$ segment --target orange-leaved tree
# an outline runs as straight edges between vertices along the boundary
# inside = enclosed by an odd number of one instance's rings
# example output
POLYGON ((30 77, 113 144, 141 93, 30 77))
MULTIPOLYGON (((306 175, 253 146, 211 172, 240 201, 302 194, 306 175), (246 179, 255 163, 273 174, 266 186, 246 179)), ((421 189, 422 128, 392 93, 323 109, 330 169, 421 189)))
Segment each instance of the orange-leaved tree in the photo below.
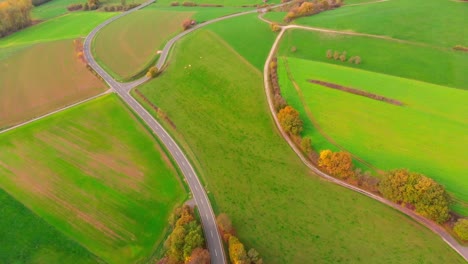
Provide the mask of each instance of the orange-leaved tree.
POLYGON ((299 134, 303 129, 303 122, 300 118, 299 116, 299 112, 291 106, 287 106, 282 109, 281 109, 277 115, 279 122, 283 129, 287 132, 294 135, 299 135, 299 134))
POLYGON ((350 153, 342 151, 338 152, 333 152, 330 150, 322 150, 320 154, 318 162, 319 167, 323 169, 328 173, 334 176, 345 179, 349 178, 354 176, 354 167, 352 162, 352 158, 350 153))

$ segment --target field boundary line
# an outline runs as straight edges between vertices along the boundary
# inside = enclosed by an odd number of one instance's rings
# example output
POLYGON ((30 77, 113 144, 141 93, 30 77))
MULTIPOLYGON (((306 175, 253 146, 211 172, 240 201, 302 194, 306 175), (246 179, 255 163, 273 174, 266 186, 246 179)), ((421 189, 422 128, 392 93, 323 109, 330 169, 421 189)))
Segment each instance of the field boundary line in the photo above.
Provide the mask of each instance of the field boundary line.
POLYGON ((112 89, 108 89, 104 92, 96 95, 81 101, 72 104, 58 109, 48 113, 21 123, 0 131, 0 134, 2 134, 13 130, 29 124, 47 117, 51 116, 55 114, 66 110, 82 104, 93 100, 104 95, 108 94, 112 92, 112 89))
POLYGON ((313 172, 320 177, 328 181, 359 193, 378 201, 410 217, 436 234, 463 258, 468 262, 468 247, 463 246, 442 227, 434 222, 420 215, 409 209, 392 202, 382 197, 342 181, 325 173, 320 170, 305 157, 299 149, 289 137, 281 126, 279 122, 273 102, 271 92, 269 73, 269 66, 277 50, 280 41, 288 29, 295 28, 288 26, 283 26, 276 39, 264 64, 264 90, 266 94, 270 112, 277 129, 281 135, 302 162, 305 165, 313 172))

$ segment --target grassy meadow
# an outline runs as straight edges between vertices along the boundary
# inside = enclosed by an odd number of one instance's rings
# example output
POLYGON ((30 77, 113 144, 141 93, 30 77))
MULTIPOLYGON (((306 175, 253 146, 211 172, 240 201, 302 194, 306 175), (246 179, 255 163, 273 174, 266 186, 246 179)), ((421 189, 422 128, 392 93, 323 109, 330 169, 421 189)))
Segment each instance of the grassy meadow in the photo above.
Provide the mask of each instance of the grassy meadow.
POLYGON ((2 263, 16 263, 20 264, 33 263, 70 263, 83 264, 102 263, 102 261, 78 244, 65 236, 10 196, 0 188, 0 213, 2 217, 0 217, 0 239, 3 243, 0 249, 0 254, 2 263))
POLYGON ((93 96, 103 92, 107 89, 103 83, 87 69, 85 64, 77 58, 72 40, 62 40, 58 41, 37 44, 15 51, 0 61, 0 116, 0 129, 17 124, 29 119, 48 113, 53 110, 93 96), (31 62, 41 62, 41 66, 31 62))
POLYGON ((331 143, 321 134, 310 120, 310 115, 323 132, 334 140, 336 144, 379 169, 386 170, 398 168, 405 168, 425 174, 443 184, 458 202, 453 207, 459 213, 468 215, 468 178, 466 174, 468 167, 464 142, 468 141, 468 118, 460 113, 468 113, 468 95, 466 91, 351 68, 295 58, 279 57, 279 76, 282 92, 287 102, 300 111, 302 118, 307 121, 303 134, 311 137, 314 147, 318 150, 331 148, 336 150, 340 149, 331 143), (319 80, 355 88, 401 101, 406 105, 401 107, 317 85, 308 82, 309 79, 319 80), (289 80, 287 72, 288 68, 300 91, 289 80))
POLYGON ((186 19, 190 18, 200 22, 206 21, 229 14, 245 11, 245 9, 237 8, 168 7, 163 7, 156 5, 152 5, 142 10, 131 14, 116 21, 109 25, 99 32, 94 41, 93 46, 93 50, 96 58, 100 65, 110 72, 113 77, 124 81, 128 81, 146 72, 149 67, 154 64, 157 57, 157 51, 162 49, 166 43, 170 38, 183 31, 182 22, 186 19), (147 32, 155 32, 150 34, 147 32))
MULTIPOLYGON (((151 101, 163 109, 178 129, 167 127, 182 145, 204 180, 208 191, 213 195, 219 212, 226 212, 232 219, 238 234, 248 247, 255 247, 268 263, 308 263, 312 260, 317 263, 358 262, 374 263, 378 262, 391 263, 463 263, 462 259, 439 238, 428 230, 412 221, 405 216, 375 201, 322 180, 313 174, 305 167, 276 130, 268 109, 265 97, 261 72, 249 62, 252 58, 244 58, 222 38, 211 31, 201 30, 188 36, 176 45, 172 55, 170 67, 159 77, 139 88, 151 101)), ((262 36, 267 33, 260 32, 251 35, 259 44, 247 48, 263 52, 262 36)), ((232 34, 240 38, 244 37, 241 32, 232 34)), ((246 54, 253 54, 253 51, 242 51, 246 54)))
POLYGON ((15 130, 0 135, 0 187, 4 189, 16 199, 67 236, 78 242, 98 257, 109 263, 139 263, 147 261, 154 251, 161 243, 167 226, 167 220, 174 207, 179 205, 186 197, 184 189, 170 160, 150 133, 116 95, 107 95, 15 130))
POLYGON ((284 56, 301 58, 371 71, 452 87, 464 89, 468 89, 468 76, 465 72, 468 67, 468 53, 458 52, 448 49, 443 49, 385 40, 359 36, 352 36, 339 34, 318 32, 295 29, 286 32, 280 44, 279 55, 284 56), (352 56, 360 56, 362 59, 362 63, 357 65, 326 58, 327 49, 334 50, 347 53, 348 58, 352 56), (294 53, 290 50, 293 46, 298 49, 294 53))
MULTIPOLYGON (((245 5, 253 5, 264 4, 262 0, 192 0, 187 2, 191 2, 199 4, 218 4, 218 5, 239 7, 245 5)), ((179 2, 181 6, 184 1, 180 0, 181 1, 173 0, 161 0, 157 1, 158 6, 159 5, 163 5, 167 6, 174 2, 179 2)), ((269 0, 268 3, 278 3, 281 1, 277 0, 269 0)))
MULTIPOLYGON (((324 12, 313 16, 301 18, 294 21, 294 23, 316 27, 327 28, 389 36, 395 38, 420 42, 442 47, 451 48, 456 45, 468 46, 468 36, 464 27, 468 22, 468 5, 462 2, 443 0, 434 0, 430 1, 420 0, 406 1, 408 0, 393 0, 385 2, 365 5, 353 6, 344 6, 331 11, 324 12)), ((267 13, 266 18, 282 21, 286 13, 267 13)))

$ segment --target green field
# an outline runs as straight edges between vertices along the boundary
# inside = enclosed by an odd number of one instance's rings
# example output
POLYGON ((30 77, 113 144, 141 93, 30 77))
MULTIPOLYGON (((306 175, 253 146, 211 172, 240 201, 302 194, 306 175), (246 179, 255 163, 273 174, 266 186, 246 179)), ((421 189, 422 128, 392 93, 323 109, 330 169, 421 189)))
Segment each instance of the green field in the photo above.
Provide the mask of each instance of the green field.
POLYGON ((174 207, 179 205, 186 197, 183 186, 178 180, 177 173, 170 160, 150 133, 124 105, 116 95, 108 95, 73 108, 15 130, 0 135, 0 186, 22 203, 63 233, 87 248, 95 255, 110 263, 130 263, 145 262, 160 244, 167 227, 167 220, 174 207))
POLYGON ((100 12, 79 12, 69 14, 32 26, 0 39, 0 50, 9 47, 17 45, 28 45, 41 42, 65 39, 72 39, 80 37, 84 37, 98 25, 107 19, 117 14, 116 13, 100 12), (82 22, 86 20, 86 24, 82 22))
MULTIPOLYGON (((173 0, 161 0, 157 1, 157 5, 158 4, 167 6, 174 2, 179 2, 181 6, 183 2, 191 2, 199 4, 219 4, 225 6, 231 6, 238 7, 244 5, 251 5, 264 4, 262 0, 195 0, 187 1, 179 0, 181 1, 173 0)), ((281 1, 277 0, 270 0, 266 3, 278 3, 281 1)))
MULTIPOLYGON (((67 7, 71 4, 83 3, 86 1, 72 0, 54 0, 43 4, 37 7, 34 7, 32 11, 32 15, 34 19, 45 20, 49 19, 68 13, 67 7)), ((120 5, 122 0, 99 0, 103 6, 108 5, 120 5)), ((142 3, 146 0, 126 0, 126 4, 138 3, 142 3)))
POLYGON ((162 50, 165 44, 169 39, 182 31, 182 23, 185 19, 192 18, 199 22, 206 21, 229 14, 245 11, 245 9, 235 8, 211 8, 189 7, 168 7, 162 8, 155 5, 151 5, 145 9, 129 15, 118 20, 103 29, 96 37, 93 43, 95 57, 101 66, 105 68, 115 78, 119 80, 127 81, 143 75, 149 67, 154 64, 157 57, 157 51, 162 50), (150 34, 147 32, 155 32, 150 34))
POLYGON ((96 95, 105 91, 105 85, 87 69, 85 64, 75 56, 73 40, 60 40, 32 45, 25 48, 6 48, 11 51, 3 53, 4 57, 0 62, 0 106, 0 129, 17 124, 60 108, 96 95), (40 62, 40 66, 33 62, 40 62))
MULTIPOLYGON (((263 256, 266 263, 335 263, 339 262, 354 263, 358 262, 373 263, 463 263, 462 259, 438 237, 425 228, 411 221, 408 217, 366 197, 321 180, 307 169, 276 130, 268 109, 263 88, 262 73, 237 53, 221 38, 208 30, 201 30, 184 38, 175 48, 170 66, 163 75, 144 85, 141 90, 151 101, 162 108, 177 127, 176 131, 167 126, 181 144, 204 180, 218 211, 230 214, 238 234, 248 247, 255 247, 263 256)), ((248 47, 264 53, 261 45, 248 47)), ((258 43, 265 41, 257 37, 258 43)), ((256 36, 264 36, 260 31, 256 36)))
POLYGON ((468 112, 468 93, 464 91, 417 81, 340 66, 293 58, 279 57, 279 76, 281 88, 286 101, 300 111, 303 120, 307 120, 304 135, 311 136, 314 147, 319 150, 330 148, 339 149, 326 140, 309 119, 305 108, 309 110, 319 127, 341 147, 382 170, 405 168, 425 174, 443 184, 459 203, 453 207, 458 212, 468 216, 468 178, 466 174, 468 170, 466 146, 462 143, 468 141, 468 117, 462 114, 468 112), (401 101, 407 106, 401 107, 317 85, 308 82, 309 79, 321 80, 366 91, 401 101), (298 93, 287 76, 287 67, 300 89, 298 93))
POLYGON ((386 40, 359 36, 352 36, 339 34, 318 32, 295 29, 287 31, 280 45, 279 53, 283 56, 294 57, 324 62, 397 76, 433 83, 446 86, 464 89, 468 89, 468 75, 465 70, 468 68, 468 53, 458 52, 448 49, 441 49, 386 40), (326 53, 328 49, 340 51, 347 51, 348 57, 359 55, 362 59, 362 63, 358 65, 351 64, 346 62, 337 61, 326 58, 326 53), (297 52, 290 52, 293 45, 297 48, 297 52))
POLYGON ((0 249, 1 263, 16 263, 20 264, 33 263, 70 263, 83 264, 100 263, 100 260, 78 244, 65 236, 43 220, 34 214, 17 201, 0 189, 0 215, 0 227, 0 239, 3 243, 0 249))
MULTIPOLYGON (((422 0, 391 0, 386 2, 366 5, 354 6, 344 6, 331 11, 324 12, 313 16, 297 19, 294 23, 317 27, 329 28, 388 36, 395 38, 408 40, 430 44, 438 46, 450 48, 456 45, 461 45, 468 46, 468 34, 466 34, 466 29, 463 25, 468 24, 468 6, 466 3, 446 0, 434 0, 430 1, 422 0)), ((266 18, 282 21, 284 17, 285 13, 267 13, 266 18)))

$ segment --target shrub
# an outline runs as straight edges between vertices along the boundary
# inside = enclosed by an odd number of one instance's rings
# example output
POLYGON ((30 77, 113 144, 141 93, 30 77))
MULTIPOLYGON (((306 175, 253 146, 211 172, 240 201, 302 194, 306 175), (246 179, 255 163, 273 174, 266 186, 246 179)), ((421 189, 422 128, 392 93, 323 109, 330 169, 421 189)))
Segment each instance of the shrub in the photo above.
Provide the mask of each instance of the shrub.
POLYGON ((288 133, 295 135, 299 135, 303 128, 303 123, 299 116, 299 112, 292 107, 290 106, 286 106, 280 110, 277 116, 280 124, 284 130, 288 133))
POLYGON ((338 60, 340 56, 340 52, 339 51, 335 51, 333 55, 334 60, 338 60))
POLYGON ((450 199, 444 187, 433 180, 421 174, 410 172, 405 169, 397 169, 387 173, 381 181, 379 185, 379 190, 385 198, 386 198, 397 203, 408 204, 414 207, 416 212, 441 224, 449 219, 449 209, 450 199))
POLYGON ((330 150, 322 150, 320 154, 318 162, 318 166, 333 176, 341 178, 346 179, 354 176, 354 166, 352 162, 352 158, 350 153, 341 151, 339 152, 333 152, 330 150))
POLYGON ((159 69, 155 66, 154 66, 150 68, 146 74, 146 75, 148 78, 152 78, 156 77, 159 73, 159 69))
POLYGON ((188 19, 184 19, 184 21, 182 23, 183 30, 186 30, 193 26, 195 23, 195 21, 191 19, 187 18, 188 19))
POLYGON ((178 2, 173 2, 169 5, 174 6, 178 6, 181 4, 178 2))
POLYGON ((32 5, 37 6, 38 6, 47 2, 52 1, 50 0, 33 0, 31 1, 32 5))
POLYGON ((297 51, 297 47, 296 46, 292 46, 290 50, 291 53, 295 53, 297 51))
POLYGON ((282 29, 281 28, 277 23, 272 23, 270 26, 272 31, 274 32, 278 32, 282 29))
POLYGON ((301 141, 301 148, 304 153, 307 154, 307 155, 312 153, 312 146, 311 139, 308 137, 304 137, 301 141))
POLYGON ((346 51, 342 51, 344 52, 340 55, 339 59, 343 62, 347 61, 346 60, 346 54, 347 56, 346 51))
POLYGON ((72 5, 68 5, 67 8, 68 11, 75 11, 80 10, 84 7, 83 6, 82 4, 70 4, 72 5))
POLYGON ((360 64, 361 62, 361 57, 357 56, 355 56, 354 63, 356 64, 360 64))
POLYGON ((327 50, 326 55, 326 56, 328 59, 332 59, 333 57, 333 51, 331 50, 327 50))
POLYGON ((464 219, 459 219, 454 226, 454 228, 453 229, 456 235, 463 240, 468 241, 468 219, 466 218, 464 219))
POLYGON ((183 2, 182 6, 190 7, 197 6, 197 4, 193 2, 183 2))

